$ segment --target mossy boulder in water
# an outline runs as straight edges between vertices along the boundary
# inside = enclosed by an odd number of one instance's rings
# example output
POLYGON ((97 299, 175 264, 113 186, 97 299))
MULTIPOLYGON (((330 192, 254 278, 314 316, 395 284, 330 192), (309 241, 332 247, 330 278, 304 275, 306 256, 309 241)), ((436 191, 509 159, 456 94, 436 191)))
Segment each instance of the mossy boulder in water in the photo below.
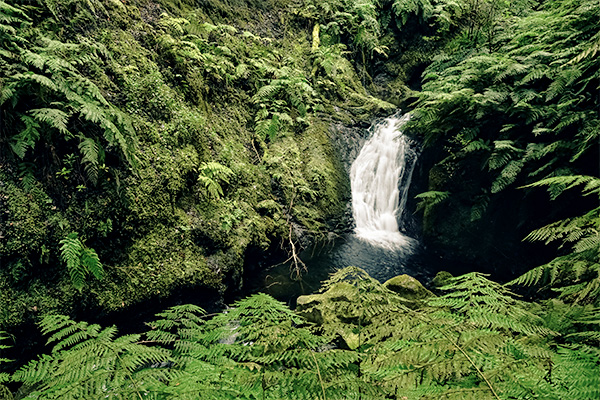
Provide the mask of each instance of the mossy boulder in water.
POLYGON ((384 287, 392 291, 409 300, 420 300, 434 295, 433 293, 427 289, 416 279, 408 275, 404 274, 390 279, 383 284, 384 287))
POLYGON ((440 288, 448 284, 453 277, 454 276, 450 273, 446 271, 439 271, 435 276, 433 280, 432 281, 433 286, 437 287, 435 288, 440 288))

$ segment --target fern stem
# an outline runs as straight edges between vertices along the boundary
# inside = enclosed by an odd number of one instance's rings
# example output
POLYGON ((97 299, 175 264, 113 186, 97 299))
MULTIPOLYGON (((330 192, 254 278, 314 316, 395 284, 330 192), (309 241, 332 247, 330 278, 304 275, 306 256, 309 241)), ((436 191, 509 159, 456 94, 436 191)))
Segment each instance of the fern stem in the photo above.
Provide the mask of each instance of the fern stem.
POLYGON ((464 350, 461 346, 454 342, 450 336, 444 331, 440 330, 440 331, 454 347, 460 351, 466 358, 469 362, 476 370, 481 377, 486 383, 494 396, 498 400, 502 400, 498 395, 490 382, 483 373, 477 366, 468 354, 464 350))
MULTIPOLYGON (((471 358, 458 343, 455 343, 453 339, 449 335, 448 333, 440 329, 437 330, 458 350, 464 355, 469 362, 475 369, 477 372, 485 382, 489 388, 493 395, 497 400, 502 400, 498 395, 493 387, 491 383, 483 373, 477 366, 471 358)), ((408 310, 412 313, 419 319, 420 319, 427 323, 434 323, 429 319, 424 317, 413 310, 408 310)))
POLYGON ((125 365, 121 357, 119 356, 118 351, 115 351, 115 356, 124 367, 125 371, 132 383, 132 387, 134 388, 135 392, 141 400, 143 400, 143 396, 141 395, 140 391, 135 388, 136 384, 136 383, 133 378, 133 377, 126 366, 125 365))
POLYGON ((315 363, 316 369, 317 369, 317 373, 322 391, 323 396, 323 400, 326 400, 326 396, 323 382, 319 367, 315 356, 313 351, 310 351, 310 353, 315 363))

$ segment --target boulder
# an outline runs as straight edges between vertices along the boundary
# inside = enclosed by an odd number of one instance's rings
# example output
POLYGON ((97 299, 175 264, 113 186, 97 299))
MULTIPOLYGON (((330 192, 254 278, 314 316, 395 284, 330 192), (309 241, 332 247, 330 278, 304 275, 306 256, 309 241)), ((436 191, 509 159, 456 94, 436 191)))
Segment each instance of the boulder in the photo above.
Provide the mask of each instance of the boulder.
POLYGON ((444 286, 448 284, 453 277, 454 276, 450 273, 446 271, 439 271, 436 275, 432 281, 433 286, 437 288, 443 287, 444 286))
POLYGON ((434 296, 434 294, 423 286, 419 281, 408 275, 404 274, 391 278, 382 285, 392 291, 409 300, 420 300, 429 297, 434 296))

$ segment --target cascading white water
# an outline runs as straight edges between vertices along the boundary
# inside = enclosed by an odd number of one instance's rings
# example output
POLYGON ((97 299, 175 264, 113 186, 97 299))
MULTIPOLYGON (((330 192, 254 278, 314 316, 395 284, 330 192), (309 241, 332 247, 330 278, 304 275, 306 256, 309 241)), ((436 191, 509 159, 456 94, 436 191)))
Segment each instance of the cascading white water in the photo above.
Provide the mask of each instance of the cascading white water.
POLYGON ((408 139, 403 135, 400 129, 410 118, 409 113, 399 117, 395 115, 386 119, 382 122, 371 127, 372 137, 367 141, 352 165, 350 175, 351 183, 353 216, 356 224, 355 232, 358 237, 378 246, 390 248, 410 248, 416 241, 399 231, 398 221, 401 217, 407 200, 408 190, 416 158, 416 152, 410 148, 408 139), (402 181, 402 190, 398 187, 402 181))

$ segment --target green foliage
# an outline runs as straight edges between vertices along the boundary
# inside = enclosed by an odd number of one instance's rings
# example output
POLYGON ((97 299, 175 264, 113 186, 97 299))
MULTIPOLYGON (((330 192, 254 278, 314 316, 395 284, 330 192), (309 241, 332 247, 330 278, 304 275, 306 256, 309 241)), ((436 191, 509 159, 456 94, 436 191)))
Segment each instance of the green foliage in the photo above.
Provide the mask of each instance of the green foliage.
POLYGON ((94 139, 81 136, 81 141, 78 147, 82 156, 81 161, 84 166, 88 179, 90 180, 93 185, 97 184, 98 180, 99 171, 104 160, 104 151, 94 139))
POLYGON ((194 399, 199 397, 214 399, 379 399, 383 398, 416 399, 516 399, 531 398, 584 400, 598 396, 598 334, 597 309, 567 305, 558 301, 538 305, 516 300, 510 292, 476 272, 453 279, 443 289, 447 294, 405 306, 407 300, 388 290, 357 268, 351 267, 339 271, 324 283, 321 294, 308 296, 298 314, 264 293, 249 296, 208 320, 200 307, 189 305, 175 306, 159 314, 146 335, 117 335, 116 329, 75 321, 63 316, 46 316, 41 323, 42 331, 54 345, 51 354, 45 355, 21 368, 9 379, 27 385, 22 389, 28 398, 111 398, 194 399), (321 318, 316 327, 303 318, 321 318))
POLYGON ((429 0, 394 0, 392 7, 393 11, 399 19, 399 25, 406 25, 412 13, 413 14, 425 22, 433 16, 434 8, 432 4, 429 0))
POLYGON ((316 103, 316 93, 309 82, 300 72, 289 67, 284 67, 274 71, 275 78, 269 81, 267 85, 260 87, 252 99, 253 103, 259 106, 255 119, 255 131, 261 139, 273 141, 278 133, 305 123, 308 112, 312 111, 316 103))
POLYGON ((446 200, 450 195, 450 193, 446 191, 445 192, 439 191, 429 191, 418 194, 414 197, 420 200, 417 206, 417 209, 420 209, 432 207, 446 200))
MULTIPOLYGON (((557 257, 547 264, 535 268, 509 283, 514 284, 558 287, 559 297, 576 302, 598 304, 600 297, 600 222, 599 216, 600 207, 597 207, 581 215, 549 224, 530 233, 525 239, 530 241, 559 242, 561 248, 567 247, 568 253, 557 257)), ((546 186, 553 200, 563 192, 583 184, 583 196, 593 195, 600 198, 600 179, 592 176, 575 176, 562 176, 549 178, 533 183, 528 187, 546 186)))
POLYGON ((325 36, 323 43, 327 45, 339 43, 342 37, 349 35, 351 39, 347 44, 351 46, 354 52, 361 55, 363 65, 372 58, 374 54, 385 55, 388 48, 379 41, 382 36, 378 3, 371 0, 352 1, 344 0, 317 1, 311 0, 302 5, 302 9, 295 11, 306 17, 319 21, 322 26, 321 30, 325 36))
MULTIPOLYGON (((469 232, 480 231, 485 237, 484 243, 496 240, 497 232, 485 225, 494 220, 504 236, 510 239, 505 248, 524 249, 516 243, 532 229, 550 223, 552 214, 572 217, 574 205, 568 200, 557 199, 546 213, 538 213, 534 183, 556 178, 560 179, 548 186, 553 200, 568 186, 584 176, 597 177, 597 149, 590 144, 598 142, 600 121, 597 111, 600 104, 597 94, 600 65, 597 57, 581 56, 594 46, 600 24, 600 14, 595 0, 566 1, 549 1, 536 11, 528 10, 525 3, 511 5, 480 2, 482 13, 489 7, 510 7, 506 15, 496 15, 498 29, 494 35, 494 43, 485 49, 474 43, 468 44, 457 35, 423 72, 423 90, 419 95, 408 129, 422 136, 426 145, 433 147, 439 161, 434 170, 441 172, 430 179, 430 190, 452 193, 434 221, 428 220, 428 232, 466 238, 469 232), (456 231, 458 220, 465 223, 464 234, 456 231), (504 233, 511 230, 516 233, 513 237, 504 233), (531 220, 533 214, 539 221, 531 220)), ((552 274, 556 277, 557 269, 573 269, 580 255, 570 260, 557 258, 552 274)), ((589 269, 578 263, 576 279, 596 279, 596 267, 589 269)), ((534 271, 528 282, 550 282, 552 278, 542 279, 544 268, 534 271)), ((555 255, 559 257, 566 256, 567 246, 563 246, 555 255)), ((460 15, 469 21, 471 13, 463 10, 460 15)), ((468 8, 476 2, 465 2, 458 7, 468 8)), ((498 259, 485 251, 483 258, 498 259)), ((483 20, 474 19, 472 27, 478 26, 483 20)), ((463 240, 441 239, 456 244, 463 240)), ((584 243, 596 241, 593 237, 584 243)))
POLYGON ((8 73, 4 81, 0 104, 8 105, 9 119, 15 121, 15 126, 10 128, 10 148, 18 158, 23 159, 34 150, 39 140, 49 143, 69 143, 76 135, 82 138, 83 143, 80 147, 82 158, 88 177, 94 184, 97 180, 99 159, 97 154, 102 150, 115 147, 130 166, 136 167, 135 145, 136 137, 129 117, 107 101, 96 84, 81 73, 80 69, 95 68, 98 59, 109 56, 104 47, 82 38, 78 44, 66 43, 45 36, 37 29, 22 32, 36 39, 26 47, 18 47, 15 55, 6 67, 8 73), (97 146, 102 139, 104 148, 97 146), (80 130, 86 130, 88 136, 83 135, 80 130), (92 141, 96 143, 92 152, 92 141))
MULTIPOLYGON (((0 398, 8 400, 13 398, 11 393, 9 389, 5 385, 5 383, 10 382, 11 378, 9 374, 4 372, 0 372, 0 398)), ((3 341, 9 338, 6 334, 6 332, 0 331, 0 350, 7 349, 11 347, 4 344, 1 344, 3 341)), ((0 364, 7 363, 11 361, 11 360, 4 358, 0 358, 0 364)))
MULTIPOLYGON (((18 304, 48 304, 44 311, 75 312, 84 304, 112 311, 153 296, 165 296, 181 285, 205 285, 220 293, 225 279, 232 286, 240 285, 245 251, 250 246, 266 249, 286 235, 283 205, 289 202, 272 181, 262 160, 271 143, 256 136, 252 120, 261 107, 252 97, 271 82, 280 90, 264 98, 273 139, 288 135, 301 142, 309 120, 320 124, 314 113, 322 97, 311 77, 310 49, 302 39, 303 26, 291 21, 288 6, 275 1, 272 8, 257 3, 212 1, 194 6, 168 2, 142 4, 108 0, 72 1, 36 0, 26 3, 2 2, 0 6, 0 100, 2 111, 0 122, 0 169, 2 213, 0 217, 0 274, 6 282, 1 299, 0 325, 31 318, 30 308, 18 304), (64 260, 58 243, 74 230, 98 251, 106 272, 102 281, 93 283, 98 290, 72 290, 71 281, 78 287, 93 274, 94 258, 82 250, 82 257, 64 260), (265 200, 275 203, 267 212, 258 205, 265 200)), ((309 224, 310 233, 323 234, 327 216, 339 216, 345 188, 330 183, 342 173, 328 142, 320 139, 318 145, 292 155, 294 165, 311 165, 306 170, 306 187, 317 188, 328 196, 304 196, 301 214, 293 223, 309 224)), ((357 74, 345 55, 340 57, 345 68, 341 78, 350 83, 357 74)), ((336 88, 330 88, 332 97, 339 98, 336 88)))
POLYGON ((97 279, 102 280, 104 273, 104 269, 95 250, 87 247, 80 240, 77 233, 73 232, 60 241, 60 246, 61 258, 66 265, 73 287, 81 292, 87 275, 91 274, 97 279))
POLYGON ((495 52, 476 52, 467 56, 461 53, 440 56, 424 73, 425 84, 411 125, 424 134, 426 143, 448 144, 453 153, 463 152, 456 163, 473 156, 473 150, 485 155, 492 179, 492 193, 548 176, 555 170, 581 158, 588 152, 590 143, 597 141, 598 115, 593 111, 597 106, 597 97, 584 95, 595 90, 593 81, 598 79, 598 61, 587 57, 575 60, 576 55, 586 48, 589 39, 598 25, 598 14, 586 5, 590 1, 561 3, 558 10, 535 12, 518 20, 514 30, 505 34, 506 43, 495 52))
POLYGON ((229 183, 231 178, 234 174, 232 170, 225 166, 217 162, 204 162, 199 168, 198 183, 202 189, 206 194, 208 198, 220 199, 224 193, 221 185, 229 183))
POLYGON ((90 324, 83 322, 75 322, 64 316, 47 316, 41 321, 40 326, 44 334, 51 334, 48 343, 54 343, 52 353, 31 362, 14 374, 13 379, 33 388, 26 398, 47 399, 72 399, 109 397, 116 398, 155 398, 151 392, 145 397, 146 389, 161 380, 170 378, 161 369, 147 367, 158 362, 168 360, 168 351, 157 347, 145 346, 139 343, 140 335, 117 336, 116 327, 102 328, 96 324, 90 324))

